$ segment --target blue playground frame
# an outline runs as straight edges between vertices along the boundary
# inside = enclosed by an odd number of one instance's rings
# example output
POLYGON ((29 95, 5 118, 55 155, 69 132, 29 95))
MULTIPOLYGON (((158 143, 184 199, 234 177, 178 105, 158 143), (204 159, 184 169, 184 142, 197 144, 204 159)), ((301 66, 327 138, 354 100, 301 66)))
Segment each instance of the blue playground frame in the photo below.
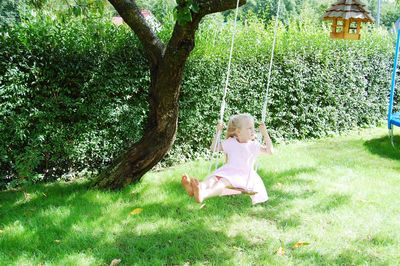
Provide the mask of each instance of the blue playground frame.
POLYGON ((393 113, 393 108, 395 91, 396 79, 396 74, 398 63, 399 50, 400 42, 400 28, 399 28, 397 33, 397 37, 395 55, 393 68, 391 86, 390 96, 388 114, 388 129, 391 130, 393 129, 393 125, 396 126, 400 127, 400 112, 393 113))

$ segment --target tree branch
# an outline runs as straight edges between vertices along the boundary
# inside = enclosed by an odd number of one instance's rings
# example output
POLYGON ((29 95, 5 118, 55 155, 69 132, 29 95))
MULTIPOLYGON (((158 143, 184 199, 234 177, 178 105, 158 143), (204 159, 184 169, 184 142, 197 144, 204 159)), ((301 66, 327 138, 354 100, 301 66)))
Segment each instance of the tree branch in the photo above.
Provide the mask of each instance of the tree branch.
POLYGON ((165 49, 164 45, 147 23, 145 19, 141 13, 140 9, 135 2, 135 0, 108 0, 114 7, 123 19, 135 33, 138 37, 140 41, 146 49, 145 50, 148 57, 152 64, 157 65, 160 61, 163 55, 165 49))
MULTIPOLYGON (((200 8, 200 12, 199 13, 203 16, 213 13, 220 12, 227 10, 236 8, 237 2, 237 0, 196 0, 200 8)), ((239 6, 246 4, 247 0, 240 0, 239 2, 239 6)))
MULTIPOLYGON (((192 12, 192 21, 189 22, 183 25, 179 25, 179 23, 176 23, 170 40, 166 48, 164 59, 166 64, 172 64, 172 62, 179 62, 184 65, 188 56, 193 49, 195 44, 195 33, 198 28, 200 22, 202 18, 208 14, 214 13, 236 8, 237 0, 195 0, 199 7, 199 12, 196 13, 192 12), (180 58, 183 60, 176 60, 176 58, 180 58)), ((239 6, 246 4, 247 0, 239 0, 239 6)))

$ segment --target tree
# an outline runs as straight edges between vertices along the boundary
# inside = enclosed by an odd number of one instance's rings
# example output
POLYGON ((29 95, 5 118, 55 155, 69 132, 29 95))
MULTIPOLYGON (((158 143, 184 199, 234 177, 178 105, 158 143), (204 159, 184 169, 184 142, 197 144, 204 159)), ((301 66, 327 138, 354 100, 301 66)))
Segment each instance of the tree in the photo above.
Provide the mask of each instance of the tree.
MULTIPOLYGON (((202 18, 209 14, 235 8, 238 0, 177 0, 175 11, 177 19, 172 34, 168 43, 164 44, 146 23, 135 0, 108 0, 137 36, 144 47, 145 53, 150 70, 151 81, 149 91, 149 112, 146 125, 142 139, 133 145, 125 152, 115 159, 111 165, 101 172, 94 182, 94 186, 102 188, 118 189, 130 183, 139 181, 141 177, 162 159, 174 142, 177 129, 179 107, 178 103, 185 64, 195 45, 195 33, 202 18)), ((240 5, 246 4, 246 0, 239 0, 240 5)))

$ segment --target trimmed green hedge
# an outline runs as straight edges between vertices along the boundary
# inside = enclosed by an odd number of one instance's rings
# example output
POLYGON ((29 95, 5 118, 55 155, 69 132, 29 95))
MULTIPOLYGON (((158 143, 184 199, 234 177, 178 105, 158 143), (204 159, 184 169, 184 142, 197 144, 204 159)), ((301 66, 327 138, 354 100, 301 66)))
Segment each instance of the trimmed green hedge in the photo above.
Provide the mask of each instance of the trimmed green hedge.
MULTIPOLYGON (((47 17, 23 23, 0 35, 0 173, 3 184, 23 180, 50 180, 74 174, 84 169, 99 169, 130 144, 140 138, 147 113, 147 90, 149 83, 149 74, 142 50, 135 36, 125 27, 117 27, 100 20, 78 20, 61 23, 47 17)), ((279 28, 270 92, 267 123, 273 138, 278 141, 319 137, 338 133, 355 127, 375 125, 386 115, 394 41, 386 32, 365 32, 361 42, 329 40, 327 31, 306 21, 295 21, 289 26, 279 28)), ((182 89, 178 135, 174 147, 162 163, 169 164, 195 158, 204 154, 210 142, 218 118, 227 63, 231 25, 221 25, 209 19, 199 30, 196 48, 188 62, 182 89)), ((236 42, 226 117, 237 112, 248 112, 260 117, 267 80, 273 28, 248 19, 247 25, 239 27, 236 42)))

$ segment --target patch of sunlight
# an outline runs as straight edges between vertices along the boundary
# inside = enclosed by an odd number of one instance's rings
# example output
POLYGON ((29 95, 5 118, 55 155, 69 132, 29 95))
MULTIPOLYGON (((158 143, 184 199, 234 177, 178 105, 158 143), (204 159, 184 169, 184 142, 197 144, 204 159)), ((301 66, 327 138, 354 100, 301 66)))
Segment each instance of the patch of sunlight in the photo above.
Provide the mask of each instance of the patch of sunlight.
POLYGON ((256 244, 260 244, 268 240, 273 239, 279 239, 280 233, 275 224, 270 221, 263 219, 259 219, 252 217, 244 217, 237 215, 233 215, 227 223, 227 236, 232 237, 240 236, 242 237, 251 243, 256 244))
POLYGON ((110 213, 114 213, 121 211, 126 211, 126 208, 128 208, 132 207, 132 202, 128 201, 130 200, 120 198, 120 199, 117 200, 102 208, 102 213, 105 215, 109 215, 110 213))
POLYGON ((281 192, 287 193, 293 196, 297 195, 298 196, 303 196, 306 194, 312 193, 312 192, 308 187, 303 185, 304 184, 293 184, 287 185, 283 184, 285 185, 278 186, 281 192))
POLYGON ((49 208, 42 210, 41 210, 39 214, 43 216, 48 218, 54 224, 60 224, 62 221, 70 216, 70 211, 69 207, 65 206, 61 206, 57 207, 53 206, 50 206, 49 208))
POLYGON ((249 257, 248 251, 239 246, 233 246, 232 248, 234 253, 232 261, 233 261, 235 265, 252 265, 252 259, 250 255, 249 257))
POLYGON ((100 226, 95 222, 91 222, 81 221, 80 223, 76 223, 71 226, 70 233, 73 233, 70 235, 77 235, 75 236, 83 235, 94 236, 98 235, 102 235, 104 232, 104 228, 100 226))
POLYGON ((78 243, 81 246, 91 245, 100 246, 104 244, 112 243, 114 240, 111 238, 109 238, 109 228, 105 226, 104 227, 98 226, 95 224, 84 224, 78 225, 74 224, 71 228, 68 233, 62 240, 65 243, 70 243, 74 245, 78 243))
POLYGON ((13 223, 13 224, 5 226, 2 230, 4 235, 7 234, 11 236, 16 238, 19 237, 25 237, 28 232, 24 226, 23 226, 19 220, 18 220, 13 223))
POLYGON ((319 170, 321 171, 320 176, 324 178, 319 178, 319 183, 325 185, 327 192, 337 192, 338 190, 342 192, 348 192, 351 188, 353 183, 356 179, 360 177, 360 173, 356 172, 352 169, 348 168, 344 168, 343 166, 337 166, 333 167, 326 168, 319 170))
POLYGON ((181 228, 185 227, 185 224, 182 224, 174 219, 168 219, 170 218, 161 219, 161 218, 156 221, 149 222, 137 224, 133 229, 132 232, 138 235, 142 235, 160 232, 161 231, 171 232, 175 230, 177 228, 181 228))
POLYGON ((77 265, 81 266, 90 265, 102 265, 95 257, 89 254, 81 253, 76 253, 74 254, 70 254, 66 255, 62 258, 54 263, 56 265, 77 265))
POLYGON ((310 231, 312 229, 313 238, 319 239, 320 244, 329 246, 333 249, 337 248, 344 249, 348 246, 351 246, 351 243, 358 240, 374 234, 378 231, 385 227, 386 220, 380 214, 372 213, 365 218, 365 212, 366 211, 360 210, 361 211, 353 210, 349 214, 347 209, 333 212, 328 215, 314 216, 314 222, 310 225, 313 227, 301 231, 310 231), (360 217, 364 217, 364 219, 360 219, 360 217))
MULTIPOLYGON (((160 205, 160 202, 171 202, 170 194, 165 190, 161 187, 156 187, 158 188, 154 189, 145 190, 141 195, 143 199, 146 199, 146 203, 149 205, 160 205)), ((183 193, 182 191, 182 195, 184 195, 183 193)))
POLYGON ((43 195, 38 195, 38 193, 30 193, 24 192, 20 198, 14 204, 14 206, 17 206, 25 204, 33 200, 35 200, 41 197, 43 197, 43 195))
POLYGON ((83 224, 73 224, 71 227, 71 228, 70 232, 75 234, 78 235, 86 233, 89 231, 92 232, 91 227, 91 229, 87 228, 87 224, 85 223, 81 223, 83 224))
POLYGON ((92 191, 88 192, 83 195, 82 195, 85 200, 92 203, 101 204, 108 204, 111 202, 113 202, 113 198, 111 194, 109 194, 97 191, 92 191))
MULTIPOLYGON (((13 261, 12 259, 13 264, 11 265, 21 265, 25 266, 32 265, 39 265, 41 264, 33 263, 33 259, 31 254, 20 254, 17 258, 13 258, 13 261)), ((44 262, 40 263, 43 265, 49 265, 44 262)), ((9 265, 11 264, 6 264, 9 265)))
MULTIPOLYGON (((20 249, 24 249, 24 248, 36 245, 38 240, 38 236, 37 231, 24 226, 18 219, 12 224, 10 224, 2 228, 2 232, 0 236, 0 248, 2 245, 7 246, 14 246, 20 249)), ((1 266, 1 261, 0 264, 1 266)))

